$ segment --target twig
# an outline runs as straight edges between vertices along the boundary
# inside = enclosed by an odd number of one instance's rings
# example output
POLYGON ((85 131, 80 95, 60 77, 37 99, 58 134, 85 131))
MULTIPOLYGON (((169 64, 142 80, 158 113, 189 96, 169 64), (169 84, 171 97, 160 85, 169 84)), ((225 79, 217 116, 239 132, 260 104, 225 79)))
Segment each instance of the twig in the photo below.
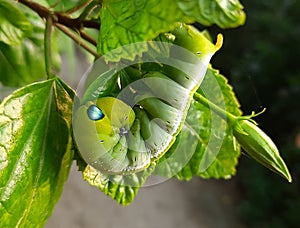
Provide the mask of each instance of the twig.
POLYGON ((100 29, 100 23, 92 20, 82 20, 79 18, 71 18, 68 14, 60 12, 54 12, 47 8, 35 2, 28 0, 19 0, 17 1, 25 5, 34 11, 41 17, 47 19, 48 15, 52 15, 53 24, 54 23, 58 23, 64 25, 73 30, 76 31, 80 30, 85 27, 88 28, 100 29))
POLYGON ((47 79, 49 79, 53 77, 52 70, 52 56, 51 51, 52 25, 53 25, 51 16, 48 16, 46 20, 46 26, 44 36, 44 49, 45 55, 44 53, 45 59, 45 66, 47 77, 47 79))
POLYGON ((93 1, 88 5, 87 6, 78 18, 78 19, 85 20, 88 15, 92 12, 99 3, 102 4, 102 1, 97 0, 100 2, 97 2, 93 1))
POLYGON ((66 11, 66 13, 73 13, 79 10, 84 7, 88 6, 93 0, 88 0, 84 2, 83 3, 72 8, 66 11))
MULTIPOLYGON (((100 29, 100 23, 90 20, 81 19, 80 17, 76 18, 71 18, 69 14, 65 13, 52 11, 49 9, 35 2, 28 0, 19 0, 19 2, 25 5, 34 11, 42 18, 47 19, 45 20, 51 19, 51 23, 58 28, 72 39, 78 44, 89 52, 96 57, 100 56, 90 47, 80 39, 81 38, 87 41, 97 47, 97 42, 89 36, 82 30, 85 28, 91 28, 100 29), (70 29, 75 32, 80 34, 80 37, 79 37, 69 30, 70 29)), ((95 3, 91 2, 92 5, 95 5, 95 3)))
POLYGON ((68 36, 76 43, 93 55, 97 58, 101 57, 100 56, 100 55, 89 46, 86 43, 82 42, 81 38, 76 35, 72 32, 66 27, 65 26, 58 23, 56 23, 55 26, 60 30, 66 34, 68 36))
POLYGON ((81 30, 79 30, 79 33, 81 37, 90 43, 97 47, 97 42, 88 35, 81 30))

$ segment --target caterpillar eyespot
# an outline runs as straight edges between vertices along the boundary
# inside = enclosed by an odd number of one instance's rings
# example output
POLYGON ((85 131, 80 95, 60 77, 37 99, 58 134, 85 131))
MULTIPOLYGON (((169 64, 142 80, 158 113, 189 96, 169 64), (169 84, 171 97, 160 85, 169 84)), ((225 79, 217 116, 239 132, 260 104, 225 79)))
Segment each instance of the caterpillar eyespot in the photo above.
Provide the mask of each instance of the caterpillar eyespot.
POLYGON ((104 118, 104 114, 103 114, 102 110, 95 105, 91 105, 87 110, 87 114, 90 119, 95 121, 100 120, 104 118))

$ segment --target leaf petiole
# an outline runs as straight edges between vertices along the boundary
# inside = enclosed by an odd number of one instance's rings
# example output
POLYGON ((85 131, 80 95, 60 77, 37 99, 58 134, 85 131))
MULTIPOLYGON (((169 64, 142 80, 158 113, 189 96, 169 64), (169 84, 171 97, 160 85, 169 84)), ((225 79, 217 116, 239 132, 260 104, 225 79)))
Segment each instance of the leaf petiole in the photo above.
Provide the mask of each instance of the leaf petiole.
POLYGON ((60 24, 56 23, 55 26, 69 37, 77 44, 83 48, 91 54, 96 58, 99 58, 100 56, 96 51, 84 42, 83 41, 80 36, 75 35, 75 33, 71 32, 68 28, 60 24))
POLYGON ((236 116, 226 111, 218 106, 207 99, 202 95, 196 92, 195 92, 193 97, 195 101, 196 101, 202 104, 208 108, 211 109, 221 117, 224 119, 228 119, 231 123, 237 122, 236 121, 239 117, 236 116))
POLYGON ((45 68, 47 76, 47 79, 50 79, 55 77, 55 76, 52 72, 51 67, 52 69, 52 54, 51 50, 52 32, 52 28, 53 22, 52 17, 50 14, 46 19, 46 24, 44 36, 44 48, 45 64, 45 68))
POLYGON ((89 1, 87 5, 85 7, 83 11, 78 18, 80 20, 85 20, 95 8, 96 6, 97 8, 97 6, 102 4, 102 1, 89 1))
POLYGON ((75 7, 72 8, 67 10, 66 12, 67 14, 71 14, 79 10, 88 6, 93 0, 87 0, 80 4, 75 6, 75 7))
POLYGON ((198 102, 202 104, 213 111, 217 114, 222 118, 227 120, 231 124, 233 131, 234 136, 245 151, 253 158, 258 162, 266 167, 272 171, 280 175, 285 178, 290 182, 292 182, 292 178, 286 165, 280 155, 278 150, 276 146, 270 138, 258 127, 256 122, 250 118, 252 118, 262 113, 266 110, 265 109, 257 114, 253 113, 247 116, 236 116, 222 109, 215 104, 210 101, 200 94, 196 92, 194 95, 194 99, 198 102))

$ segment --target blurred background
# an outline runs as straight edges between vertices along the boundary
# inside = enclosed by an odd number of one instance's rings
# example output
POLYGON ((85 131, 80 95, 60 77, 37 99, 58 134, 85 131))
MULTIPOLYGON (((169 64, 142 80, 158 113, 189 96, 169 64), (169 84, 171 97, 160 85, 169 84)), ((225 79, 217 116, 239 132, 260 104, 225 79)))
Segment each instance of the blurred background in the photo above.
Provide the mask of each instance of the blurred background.
MULTIPOLYGON (((95 188, 91 187, 84 181, 74 164, 62 196, 46 226, 47 228, 74 227, 105 227, 110 228, 121 227, 125 228, 148 227, 190 227, 299 227, 300 219, 300 98, 300 0, 275 0, 271 1, 242 1, 247 15, 247 20, 245 26, 225 31, 214 27, 208 29, 215 38, 217 33, 224 33, 224 45, 212 60, 214 67, 220 70, 223 75, 227 76, 242 106, 244 114, 249 114, 253 111, 259 112, 266 107, 266 112, 256 118, 260 126, 274 141, 278 146, 285 161, 291 172, 293 179, 292 185, 246 156, 242 155, 239 163, 237 175, 230 180, 203 180, 196 178, 189 182, 182 182, 175 180, 170 180, 159 185, 141 189, 135 201, 130 206, 122 207, 95 188)), ((71 53, 65 56, 64 67, 61 73, 65 80, 75 88, 79 78, 87 70, 88 66, 85 56, 79 53, 76 65, 69 64, 71 53)), ((2 97, 10 92, 9 88, 0 87, 0 96, 2 97)))
MULTIPOLYGON (((253 110, 258 112, 265 108, 266 112, 256 118, 258 123, 275 142, 278 146, 280 151, 290 170, 293 178, 294 183, 290 184, 261 166, 244 156, 241 157, 237 177, 237 191, 242 195, 237 206, 237 215, 241 222, 250 227, 299 227, 300 221, 299 213, 300 209, 300 108, 300 16, 300 1, 294 0, 274 0, 272 1, 243 1, 247 17, 246 25, 236 29, 223 32, 225 40, 224 46, 217 54, 213 61, 215 67, 220 69, 229 79, 243 108, 244 114, 250 114, 253 110)), ((213 33, 222 32, 221 30, 214 28, 213 33)))

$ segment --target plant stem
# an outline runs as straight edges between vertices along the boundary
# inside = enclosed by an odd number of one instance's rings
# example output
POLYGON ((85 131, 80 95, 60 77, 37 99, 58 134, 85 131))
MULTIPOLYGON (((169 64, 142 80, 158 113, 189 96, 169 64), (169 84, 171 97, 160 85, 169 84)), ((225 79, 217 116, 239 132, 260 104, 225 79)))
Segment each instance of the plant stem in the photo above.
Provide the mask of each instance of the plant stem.
POLYGON ((50 15, 46 20, 46 24, 44 36, 44 50, 45 62, 45 66, 47 77, 47 79, 53 78, 54 76, 54 74, 52 74, 52 56, 51 49, 52 31, 52 27, 53 23, 52 18, 50 15))
POLYGON ((89 3, 81 14, 78 18, 78 19, 83 20, 85 20, 87 17, 92 11, 99 3, 101 1, 96 2, 98 1, 93 1, 89 3))
POLYGON ((82 38, 90 43, 96 47, 97 47, 97 42, 88 35, 81 30, 79 30, 79 33, 81 37, 82 38))
POLYGON ((198 102, 202 104, 213 111, 217 114, 222 118, 224 119, 228 119, 232 123, 236 121, 237 117, 223 109, 222 109, 218 106, 207 99, 202 95, 196 92, 195 91, 193 98, 198 102))
POLYGON ((89 5, 93 0, 88 0, 84 2, 83 3, 72 8, 66 11, 66 13, 73 13, 81 9, 82 8, 83 8, 89 5))
POLYGON ((90 53, 97 58, 101 57, 100 56, 98 53, 85 43, 82 41, 81 37, 80 37, 76 35, 72 32, 66 27, 60 24, 56 23, 55 26, 64 33, 68 36, 76 43, 90 53))
MULTIPOLYGON (((100 55, 85 43, 82 41, 85 40, 97 47, 97 42, 85 33, 83 31, 84 28, 93 28, 99 30, 100 28, 100 23, 92 20, 87 20, 79 18, 81 17, 75 18, 71 18, 70 14, 66 13, 52 11, 49 9, 35 2, 28 0, 19 0, 19 2, 30 8, 32 10, 36 12, 41 18, 45 18, 47 21, 51 19, 51 25, 54 25, 68 36, 83 48, 93 55, 94 55, 97 59, 100 55), (68 29, 74 30, 73 31, 80 34, 80 37, 77 36, 72 32, 68 29)), ((48 59, 46 59, 46 67, 48 78, 51 74, 51 61, 48 59)), ((95 6, 101 1, 88 1, 79 6, 83 8, 86 4, 95 6)), ((50 40, 48 41, 45 40, 45 50, 51 50, 51 47, 48 46, 50 40)), ((45 38, 50 36, 46 34, 47 30, 46 28, 45 34, 45 38)), ((49 56, 45 55, 46 58, 52 58, 49 56)), ((77 10, 74 7, 73 10, 77 10)), ((51 27, 50 29, 49 29, 51 34, 51 27)))
POLYGON ((35 2, 28 0, 19 0, 17 1, 21 3, 28 7, 34 11, 42 18, 47 18, 49 14, 50 15, 52 16, 53 22, 54 23, 58 23, 66 26, 76 31, 81 29, 85 27, 87 28, 91 28, 98 29, 98 31, 100 27, 100 23, 93 20, 82 20, 78 18, 71 18, 69 14, 58 12, 54 12, 47 8, 35 2))

